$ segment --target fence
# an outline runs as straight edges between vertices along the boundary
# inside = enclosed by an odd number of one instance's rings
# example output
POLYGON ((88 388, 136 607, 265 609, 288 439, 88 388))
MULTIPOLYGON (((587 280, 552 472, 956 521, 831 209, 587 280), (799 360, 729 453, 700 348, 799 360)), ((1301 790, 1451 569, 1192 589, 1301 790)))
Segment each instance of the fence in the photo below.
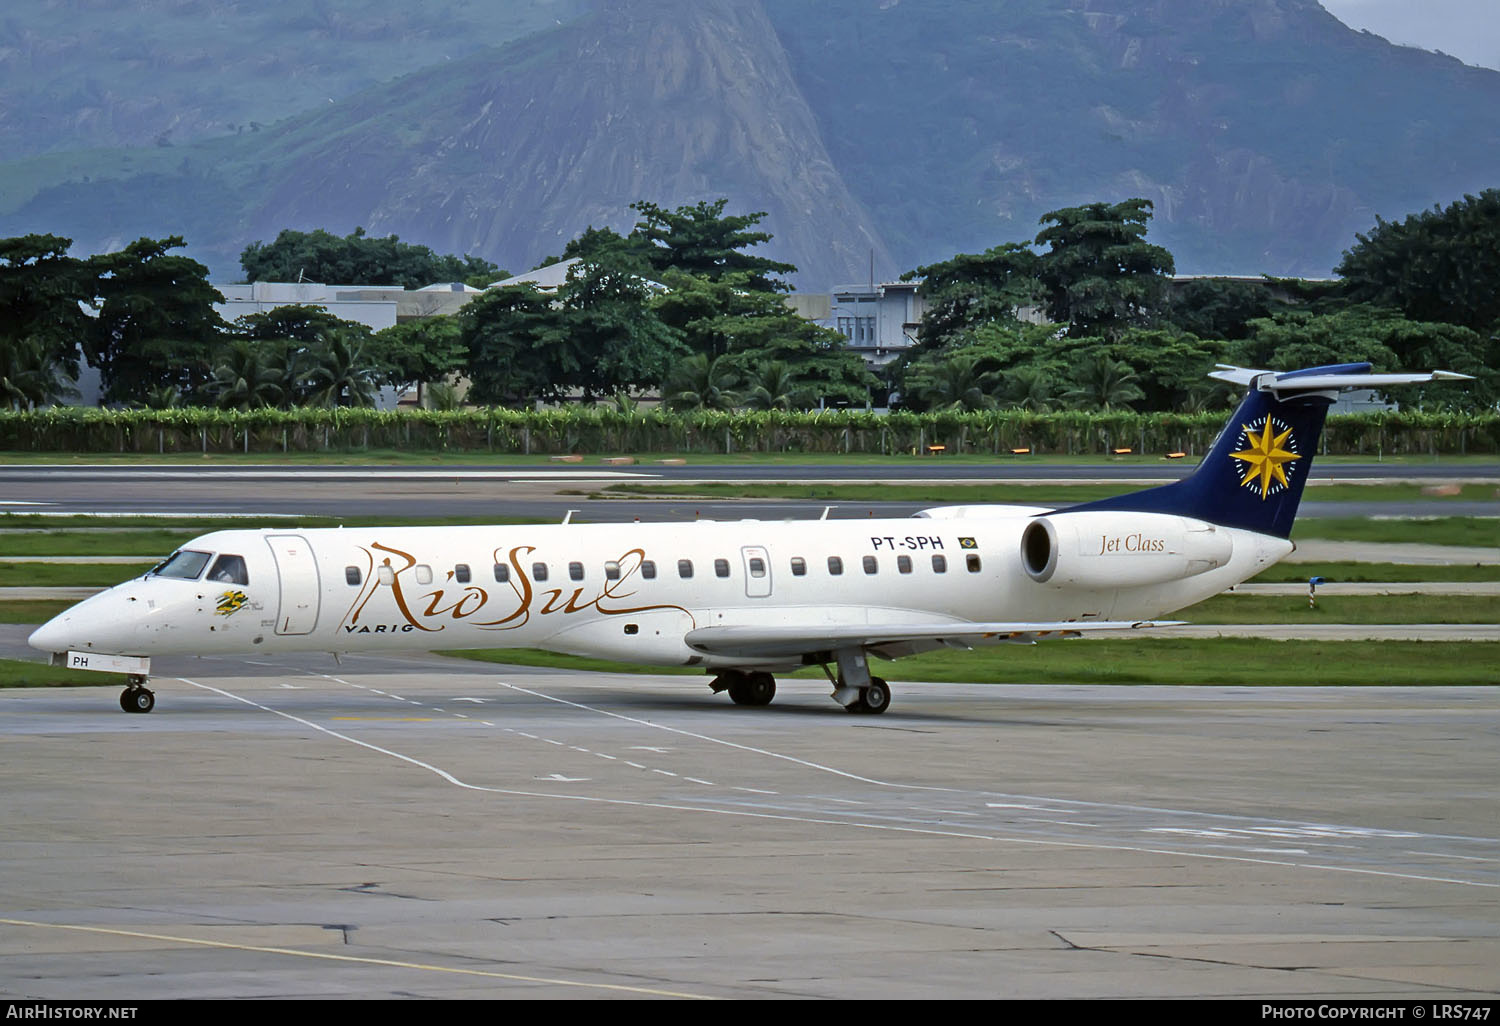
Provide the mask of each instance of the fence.
MULTIPOLYGON (((382 450, 500 454, 724 453, 728 452, 916 454, 940 445, 949 453, 1003 454, 1022 448, 1039 454, 1102 455, 1124 447, 1139 452, 1203 452, 1225 422, 1228 412, 1176 413, 1006 411, 878 414, 861 411, 784 412, 774 411, 673 413, 662 409, 627 412, 601 407, 530 410, 477 408, 454 411, 337 409, 225 411, 213 409, 128 410, 58 407, 28 412, 0 412, 0 451, 102 453, 208 453, 351 452, 382 450)), ((1500 452, 1500 415, 1384 411, 1330 415, 1320 451, 1339 455, 1459 454, 1500 452)))

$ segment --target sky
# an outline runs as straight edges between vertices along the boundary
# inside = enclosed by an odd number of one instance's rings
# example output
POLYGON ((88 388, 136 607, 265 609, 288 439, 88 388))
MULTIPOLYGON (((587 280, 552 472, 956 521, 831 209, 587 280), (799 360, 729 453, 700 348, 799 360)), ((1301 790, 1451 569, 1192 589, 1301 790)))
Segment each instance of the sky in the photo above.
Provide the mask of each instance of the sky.
POLYGON ((1500 70, 1500 0, 1320 0, 1323 7, 1352 28, 1368 30, 1397 44, 1442 51, 1467 63, 1500 70))

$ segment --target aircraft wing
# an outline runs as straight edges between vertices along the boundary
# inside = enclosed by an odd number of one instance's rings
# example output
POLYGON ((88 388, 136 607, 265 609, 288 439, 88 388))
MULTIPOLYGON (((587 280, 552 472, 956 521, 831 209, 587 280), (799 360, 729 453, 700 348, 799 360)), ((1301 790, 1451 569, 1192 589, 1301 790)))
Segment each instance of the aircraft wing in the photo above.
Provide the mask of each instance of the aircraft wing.
POLYGON ((937 647, 969 648, 984 643, 1031 643, 1044 638, 1076 637, 1088 632, 1139 630, 1157 626, 1178 626, 1180 621, 1101 621, 1063 622, 1025 622, 914 624, 864 624, 816 627, 710 626, 689 631, 683 640, 691 649, 709 656, 752 659, 777 659, 858 647, 894 656, 937 647))

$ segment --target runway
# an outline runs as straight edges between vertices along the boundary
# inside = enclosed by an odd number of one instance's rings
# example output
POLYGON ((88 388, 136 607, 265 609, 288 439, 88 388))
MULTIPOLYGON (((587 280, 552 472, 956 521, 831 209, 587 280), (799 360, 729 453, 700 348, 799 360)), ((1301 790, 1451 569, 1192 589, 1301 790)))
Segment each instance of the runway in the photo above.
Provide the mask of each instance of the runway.
MULTIPOLYGON (((931 501, 834 502, 830 516, 838 518, 903 517, 946 501, 937 489, 959 483, 1117 483, 1123 488, 1175 480, 1194 468, 1181 465, 1079 465, 944 463, 936 459, 914 465, 666 465, 642 464, 626 467, 564 465, 409 467, 300 465, 224 466, 146 465, 0 466, 0 511, 35 513, 153 514, 164 517, 203 514, 306 516, 464 517, 480 524, 506 518, 552 521, 578 510, 578 519, 592 521, 810 518, 831 504, 812 500, 592 498, 610 484, 670 484, 688 491, 698 482, 855 483, 931 483, 938 498, 931 501)), ((1318 464, 1300 516, 1434 515, 1500 516, 1500 499, 1399 502, 1319 502, 1316 481, 1500 483, 1500 465, 1318 464)))
POLYGON ((765 998, 1340 997, 1382 999, 1495 995, 1500 974, 1500 802, 1495 793, 1500 689, 1052 687, 899 684, 891 711, 877 719, 845 715, 815 682, 787 681, 772 707, 736 708, 691 676, 634 677, 495 667, 428 656, 159 661, 156 713, 121 714, 113 688, 0 692, 0 769, 6 777, 6 827, 0 847, 0 986, 9 998, 306 997, 602 997, 765 998))

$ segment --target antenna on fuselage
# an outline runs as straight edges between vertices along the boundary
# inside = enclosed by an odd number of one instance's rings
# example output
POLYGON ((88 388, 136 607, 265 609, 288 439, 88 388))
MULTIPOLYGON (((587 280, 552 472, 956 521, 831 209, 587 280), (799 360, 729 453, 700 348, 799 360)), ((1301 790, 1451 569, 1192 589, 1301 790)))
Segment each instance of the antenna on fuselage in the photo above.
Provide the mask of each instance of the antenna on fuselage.
POLYGON ((825 507, 822 514, 818 520, 827 520, 831 511, 836 507, 831 505, 825 507))
POLYGON ((566 513, 562 521, 563 526, 570 524, 572 515, 580 511, 569 509, 566 513))

